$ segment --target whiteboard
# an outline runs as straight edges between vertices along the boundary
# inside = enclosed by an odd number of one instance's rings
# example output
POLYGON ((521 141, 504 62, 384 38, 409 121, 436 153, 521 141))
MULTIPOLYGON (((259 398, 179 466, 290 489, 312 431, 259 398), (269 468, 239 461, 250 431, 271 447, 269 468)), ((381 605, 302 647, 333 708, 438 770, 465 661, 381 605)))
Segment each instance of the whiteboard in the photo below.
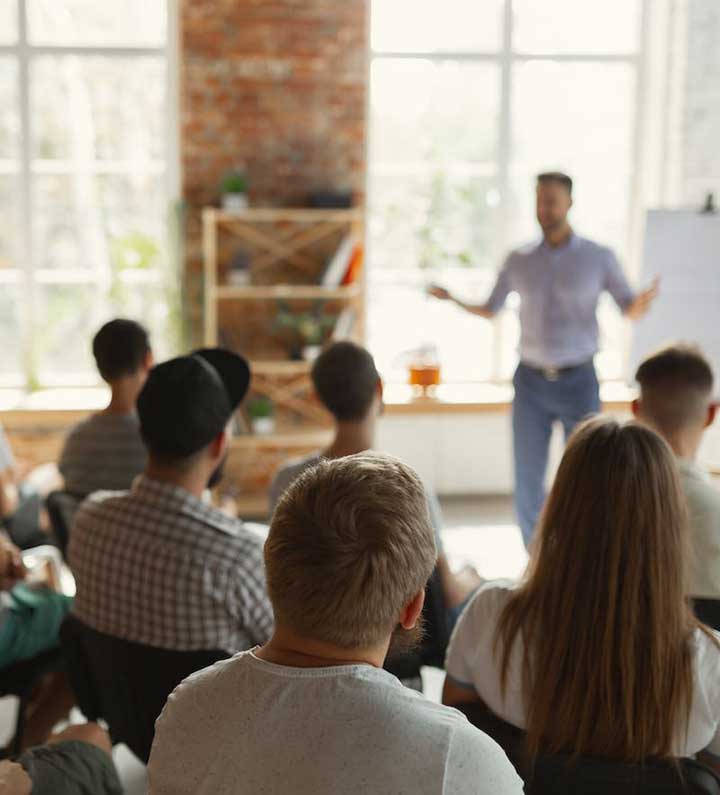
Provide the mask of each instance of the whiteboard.
POLYGON ((646 356, 665 344, 679 341, 697 344, 711 362, 716 376, 716 382, 720 382, 720 214, 706 214, 690 210, 650 210, 647 215, 643 260, 640 284, 646 287, 657 275, 661 279, 659 296, 646 316, 634 324, 630 357, 629 381, 633 380, 637 366, 646 356))

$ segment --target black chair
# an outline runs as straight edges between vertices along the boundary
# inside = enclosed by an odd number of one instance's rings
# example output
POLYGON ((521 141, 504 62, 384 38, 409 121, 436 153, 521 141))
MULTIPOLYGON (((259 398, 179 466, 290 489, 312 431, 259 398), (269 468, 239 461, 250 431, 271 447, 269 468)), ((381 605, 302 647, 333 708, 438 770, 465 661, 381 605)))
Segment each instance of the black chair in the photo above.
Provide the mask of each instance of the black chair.
POLYGON ((45 499, 45 505, 50 521, 53 533, 58 546, 64 558, 67 559, 67 550, 69 542, 70 530, 75 512, 84 498, 79 495, 60 490, 56 490, 49 493, 45 499))
POLYGON ((426 588, 426 595, 423 616, 424 633, 420 646, 415 650, 397 655, 390 655, 385 664, 385 669, 410 686, 421 690, 421 670, 423 666, 443 667, 450 634, 447 613, 447 608, 443 593, 440 575, 435 567, 426 588))
POLYGON ((695 614, 699 620, 708 626, 716 630, 720 630, 720 600, 715 599, 697 598, 692 601, 695 614))
POLYGON ((91 629, 71 614, 65 620, 61 629, 61 640, 71 682, 79 707, 88 721, 106 720, 113 743, 124 743, 144 764, 148 761, 153 740, 155 722, 162 710, 169 695, 181 681, 193 673, 229 656, 227 652, 218 650, 178 651, 152 647, 109 636, 91 629))
POLYGON ((42 677, 49 673, 63 670, 63 659, 59 647, 42 653, 32 658, 19 662, 0 670, 0 698, 11 696, 16 697, 19 701, 16 714, 15 733, 9 750, 10 756, 15 757, 20 754, 23 731, 25 727, 26 710, 33 692, 42 677))
POLYGON ((720 777, 714 771, 693 759, 683 758, 675 761, 650 759, 643 765, 625 763, 591 757, 572 758, 566 754, 540 754, 531 766, 526 749, 526 733, 497 717, 482 703, 456 705, 475 726, 493 738, 503 749, 525 784, 525 795, 720 795, 720 777))
POLYGON ((2 525, 7 532, 10 540, 22 550, 49 543, 48 537, 40 527, 40 513, 42 506, 42 499, 37 491, 30 485, 23 483, 18 488, 19 504, 14 514, 7 517, 2 521, 2 525))

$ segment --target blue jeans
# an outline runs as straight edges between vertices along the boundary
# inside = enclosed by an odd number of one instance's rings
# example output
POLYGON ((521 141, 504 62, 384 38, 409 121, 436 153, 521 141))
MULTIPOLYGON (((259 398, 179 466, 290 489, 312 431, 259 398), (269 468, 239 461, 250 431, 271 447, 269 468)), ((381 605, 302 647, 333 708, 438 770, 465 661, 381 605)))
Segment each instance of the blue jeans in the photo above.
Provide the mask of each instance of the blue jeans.
POLYGON ((549 446, 553 423, 557 421, 562 423, 566 441, 577 424, 589 415, 600 412, 599 386, 593 363, 589 363, 559 373, 556 380, 549 380, 542 372, 521 363, 517 368, 513 381, 515 391, 512 414, 515 479, 515 509, 525 544, 529 544, 545 499, 544 483, 547 469, 549 446))

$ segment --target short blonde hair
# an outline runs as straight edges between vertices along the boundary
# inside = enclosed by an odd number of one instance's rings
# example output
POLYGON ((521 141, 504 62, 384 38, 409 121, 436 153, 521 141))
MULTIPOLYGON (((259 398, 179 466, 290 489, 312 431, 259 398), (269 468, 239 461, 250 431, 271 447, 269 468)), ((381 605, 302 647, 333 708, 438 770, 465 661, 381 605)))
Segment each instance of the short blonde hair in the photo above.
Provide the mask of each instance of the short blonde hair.
POLYGON ((434 567, 437 555, 424 488, 415 471, 395 458, 370 452, 324 461, 301 474, 283 495, 275 511, 264 551, 268 588, 276 620, 299 634, 344 648, 367 648, 382 642, 396 627, 400 612, 425 586, 434 567))

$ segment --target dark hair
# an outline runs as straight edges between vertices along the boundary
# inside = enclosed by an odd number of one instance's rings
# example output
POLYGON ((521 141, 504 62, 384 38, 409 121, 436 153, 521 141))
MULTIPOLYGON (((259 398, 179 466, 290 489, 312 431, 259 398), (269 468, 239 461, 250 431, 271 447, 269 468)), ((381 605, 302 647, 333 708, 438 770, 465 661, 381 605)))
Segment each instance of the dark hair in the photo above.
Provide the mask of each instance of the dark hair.
POLYGON ((150 349, 148 333, 139 323, 131 320, 118 318, 111 321, 102 326, 93 339, 92 350, 99 372, 103 379, 108 382, 115 380, 121 377, 135 374, 142 366, 150 349))
POLYGON ((363 419, 369 411, 376 393, 379 376, 372 356, 365 348, 349 341, 342 341, 331 344, 316 360, 312 370, 312 380, 318 396, 323 404, 338 421, 353 421, 363 419))
POLYGON ((698 347, 688 344, 679 343, 665 347, 643 361, 636 372, 635 379, 641 387, 642 414, 662 432, 672 433, 695 421, 702 421, 706 414, 708 400, 713 390, 714 380, 712 368, 698 347))
POLYGON ((540 185, 552 183, 558 184, 562 186, 566 189, 570 196, 572 196, 573 186, 573 182, 572 178, 563 172, 555 171, 539 173, 537 179, 537 183, 540 185))

